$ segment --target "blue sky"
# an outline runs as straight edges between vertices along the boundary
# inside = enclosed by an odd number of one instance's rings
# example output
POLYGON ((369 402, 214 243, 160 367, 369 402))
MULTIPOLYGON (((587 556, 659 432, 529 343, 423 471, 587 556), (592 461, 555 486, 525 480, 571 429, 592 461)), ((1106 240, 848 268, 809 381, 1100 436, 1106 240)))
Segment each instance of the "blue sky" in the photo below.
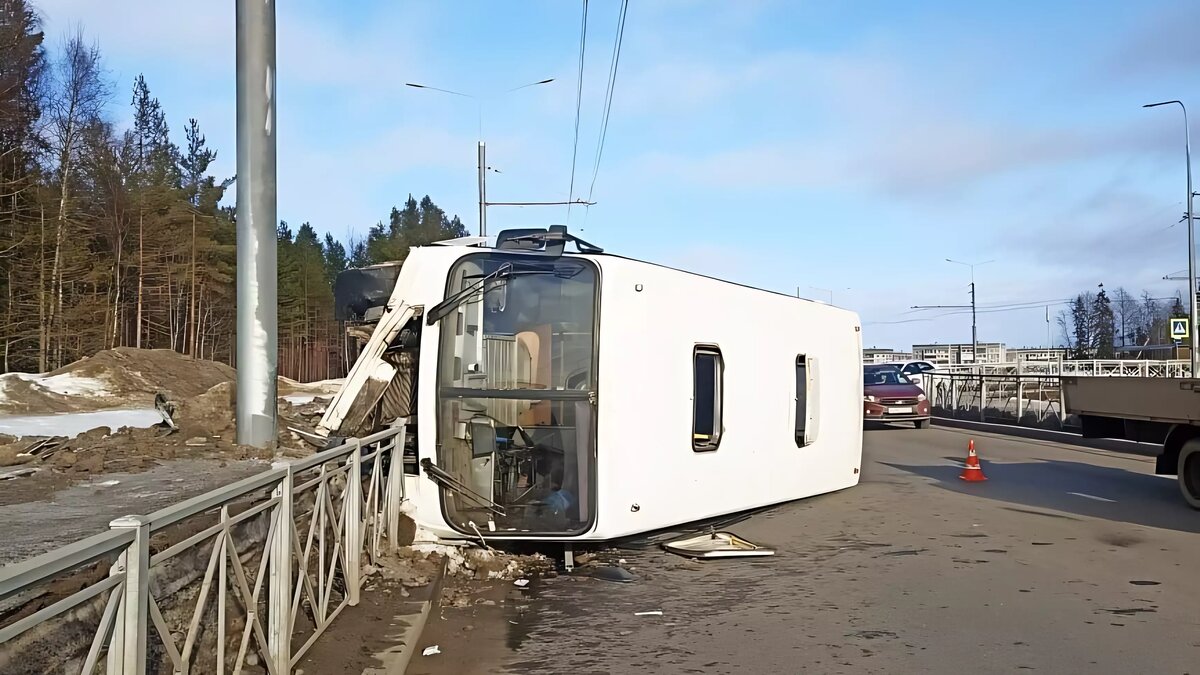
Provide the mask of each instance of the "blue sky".
MULTIPOLYGON (((861 312, 866 345, 905 347, 915 342, 970 340, 969 315, 916 321, 910 305, 967 303, 968 270, 943 260, 996 261, 976 269, 980 306, 1061 300, 1100 283, 1170 296, 1184 287, 1160 277, 1186 268, 1186 227, 1175 224, 1184 210, 1183 129, 1178 107, 1142 110, 1141 103, 1178 98, 1193 104, 1192 135, 1200 140, 1200 2, 845 2, 633 0, 628 15, 611 119, 590 209, 489 209, 489 230, 562 222, 610 250, 784 292, 825 299, 861 312)), ((489 198, 494 201, 565 200, 571 171, 581 2, 390 2, 293 0, 278 7, 279 214, 293 224, 308 221, 342 239, 363 233, 410 193, 427 194, 474 229, 477 222, 475 167, 478 110, 471 100, 405 87, 407 81, 485 95, 554 76, 555 83, 486 98, 482 130, 490 154, 489 198)), ((131 81, 143 72, 180 138, 188 117, 196 117, 218 154, 217 173, 234 173, 234 2, 40 0, 52 46, 76 24, 100 45, 117 87, 111 116, 124 122, 131 81)), ((588 195, 619 1, 590 0, 576 195, 588 195)), ((980 339, 1034 345, 1046 343, 1044 308, 980 314, 980 339)))

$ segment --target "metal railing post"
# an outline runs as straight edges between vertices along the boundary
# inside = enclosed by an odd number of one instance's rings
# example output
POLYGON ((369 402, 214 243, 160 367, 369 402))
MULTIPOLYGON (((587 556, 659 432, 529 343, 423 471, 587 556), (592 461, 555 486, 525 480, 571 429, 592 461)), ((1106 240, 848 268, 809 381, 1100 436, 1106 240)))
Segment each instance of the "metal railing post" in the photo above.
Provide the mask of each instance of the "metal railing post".
POLYGON ((395 552, 400 546, 398 542, 400 507, 403 500, 404 450, 406 439, 406 420, 399 420, 399 433, 393 437, 393 444, 390 455, 390 461, 387 479, 387 497, 385 505, 385 514, 387 526, 386 532, 390 549, 395 552))
POLYGON ((110 573, 123 575, 125 578, 121 602, 116 615, 106 668, 107 675, 142 675, 146 672, 149 582, 149 523, 139 516, 124 516, 110 522, 110 529, 126 529, 134 531, 134 539, 120 555, 110 573))
POLYGON ((353 440, 354 450, 352 454, 347 481, 346 491, 344 495, 346 520, 343 530, 345 539, 344 546, 347 568, 345 572, 349 606, 357 606, 360 600, 361 556, 363 542, 361 513, 362 507, 362 485, 361 481, 362 461, 361 441, 357 438, 353 440))
POLYGON ((273 539, 270 543, 270 557, 268 596, 268 649, 275 673, 284 674, 290 673, 292 622, 291 618, 292 542, 292 529, 294 524, 293 503, 294 476, 290 462, 276 462, 273 468, 286 470, 275 490, 273 496, 279 501, 275 507, 275 526, 273 539))
POLYGON ((1016 420, 1019 425, 1023 417, 1024 407, 1023 369, 1022 362, 1019 358, 1017 364, 1017 385, 1016 389, 1017 395, 1017 416, 1016 420))
POLYGON ((987 385, 981 374, 978 379, 979 383, 979 418, 981 422, 987 421, 985 412, 987 397, 987 385))

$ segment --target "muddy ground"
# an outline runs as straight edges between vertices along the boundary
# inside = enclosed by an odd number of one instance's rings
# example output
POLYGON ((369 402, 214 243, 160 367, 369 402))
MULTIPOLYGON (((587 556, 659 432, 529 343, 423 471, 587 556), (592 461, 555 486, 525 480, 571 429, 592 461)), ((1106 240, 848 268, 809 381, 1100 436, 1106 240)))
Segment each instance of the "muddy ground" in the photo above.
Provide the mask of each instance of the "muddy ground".
POLYGON ((419 624, 422 605, 430 601, 439 607, 464 609, 489 600, 484 597, 494 587, 511 587, 516 579, 532 580, 557 576, 553 561, 539 554, 514 555, 485 551, 475 547, 437 547, 436 551, 424 550, 419 546, 386 556, 371 567, 360 605, 346 609, 298 665, 307 673, 337 674, 344 673, 378 675, 394 673, 395 653, 410 647, 404 640, 417 638, 411 629, 414 624, 419 624))
POLYGON ((137 407, 153 409, 157 393, 168 401, 177 430, 172 431, 165 424, 148 428, 96 428, 77 435, 0 437, 0 539, 0 563, 10 562, 101 531, 112 518, 132 513, 144 514, 266 469, 272 459, 306 456, 317 449, 292 429, 311 433, 337 383, 300 384, 281 377, 279 384, 279 442, 276 448, 260 449, 236 444, 234 413, 236 372, 224 364, 194 359, 171 351, 121 348, 106 351, 43 375, 11 374, 0 375, 0 415, 61 415, 137 407))

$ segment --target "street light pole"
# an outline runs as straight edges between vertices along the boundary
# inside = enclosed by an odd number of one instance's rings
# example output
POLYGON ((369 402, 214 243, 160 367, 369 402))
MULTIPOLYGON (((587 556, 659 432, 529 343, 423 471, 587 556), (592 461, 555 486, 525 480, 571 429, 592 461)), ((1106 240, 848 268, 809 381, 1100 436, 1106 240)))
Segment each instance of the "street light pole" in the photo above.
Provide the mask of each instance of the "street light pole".
POLYGON ((1198 375, 1198 365, 1200 338, 1197 334, 1197 295, 1196 256, 1194 224, 1193 194, 1190 155, 1190 135, 1186 107, 1179 99, 1144 105, 1144 108, 1156 107, 1164 105, 1177 104, 1182 108, 1185 136, 1186 182, 1187 188, 1185 205, 1187 213, 1188 232, 1189 294, 1190 375, 1195 379, 1198 375))
POLYGON ((979 364, 977 332, 976 303, 976 287, 974 277, 974 267, 994 262, 994 260, 972 263, 963 262, 946 258, 947 262, 966 266, 970 269, 971 279, 970 285, 972 325, 973 364, 979 364))
MULTIPOLYGON (((822 288, 823 287, 808 286, 812 290, 821 291, 829 294, 829 305, 834 306, 834 289, 822 288)), ((800 297, 800 290, 798 286, 797 291, 797 297, 800 297)), ((840 290, 844 290, 848 291, 853 289, 848 287, 843 289, 837 289, 840 290)))
MULTIPOLYGON (((488 168, 486 162, 486 145, 482 138, 482 116, 484 99, 476 95, 414 83, 406 83, 406 86, 414 88, 435 91, 471 99, 477 103, 478 107, 479 138, 477 147, 479 211, 479 236, 486 236, 487 231, 486 222, 486 209, 487 205, 486 192, 486 174, 488 168)), ((555 78, 550 78, 522 85, 500 93, 510 93, 524 88, 547 84, 553 82, 555 78)))

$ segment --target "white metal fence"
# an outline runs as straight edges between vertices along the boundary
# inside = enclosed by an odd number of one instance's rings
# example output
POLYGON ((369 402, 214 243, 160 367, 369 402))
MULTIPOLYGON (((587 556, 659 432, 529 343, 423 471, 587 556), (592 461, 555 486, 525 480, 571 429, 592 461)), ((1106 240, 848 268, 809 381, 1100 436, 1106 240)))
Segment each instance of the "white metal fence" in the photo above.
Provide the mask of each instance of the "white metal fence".
POLYGON ((272 469, 145 516, 130 516, 114 520, 109 531, 0 569, 0 601, 11 619, 0 619, 0 673, 34 665, 34 672, 102 672, 125 675, 161 672, 238 673, 256 661, 270 674, 286 675, 345 607, 358 605, 364 567, 381 554, 381 546, 396 547, 403 490, 404 419, 393 427, 293 463, 275 464, 272 469), (32 663, 39 658, 58 659, 39 668, 32 663))
POLYGON ((1011 375, 1114 376, 1145 377, 1190 377, 1190 363, 1185 360, 1087 360, 1033 361, 1026 361, 992 364, 958 364, 938 366, 938 372, 957 374, 1011 375))
POLYGON ((924 388, 935 417, 992 422, 1059 430, 1074 426, 1075 421, 1064 413, 1060 376, 1036 374, 1015 375, 939 373, 926 373, 924 388))

